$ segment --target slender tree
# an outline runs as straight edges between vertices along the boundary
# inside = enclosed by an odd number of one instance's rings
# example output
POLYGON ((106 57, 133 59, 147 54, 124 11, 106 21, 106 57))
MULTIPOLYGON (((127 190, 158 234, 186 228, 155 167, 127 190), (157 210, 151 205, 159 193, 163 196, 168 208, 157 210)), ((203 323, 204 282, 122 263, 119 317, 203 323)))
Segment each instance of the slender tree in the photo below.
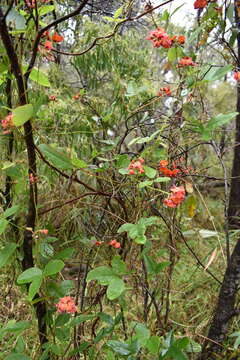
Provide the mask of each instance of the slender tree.
MULTIPOLYGON (((228 261, 227 266, 218 297, 218 301, 210 327, 208 335, 209 341, 206 342, 204 349, 200 357, 201 360, 208 360, 216 358, 214 354, 224 351, 223 343, 226 338, 230 321, 234 316, 239 314, 239 310, 236 306, 236 296, 239 288, 240 280, 240 239, 238 239, 236 244, 228 261)), ((237 90, 237 99, 236 110, 238 114, 235 121, 235 140, 234 149, 230 190, 228 209, 228 220, 229 228, 236 230, 240 228, 240 87, 238 83, 237 90)), ((237 29, 237 51, 236 68, 239 69, 240 65, 240 0, 234 0, 235 21, 235 25, 237 29)))

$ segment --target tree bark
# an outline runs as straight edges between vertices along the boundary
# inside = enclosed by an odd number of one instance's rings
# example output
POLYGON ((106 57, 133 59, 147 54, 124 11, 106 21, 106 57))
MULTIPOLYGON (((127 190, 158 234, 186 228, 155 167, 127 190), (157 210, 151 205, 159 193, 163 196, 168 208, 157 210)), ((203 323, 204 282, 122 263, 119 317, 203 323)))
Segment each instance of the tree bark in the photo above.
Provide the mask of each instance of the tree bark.
MULTIPOLYGON (((217 353, 220 353, 224 351, 223 343, 227 336, 229 325, 229 323, 233 316, 239 314, 239 310, 235 308, 236 296, 240 283, 240 238, 239 238, 231 255, 220 290, 217 304, 209 330, 208 336, 209 340, 204 345, 203 351, 198 360, 207 360, 216 359, 217 353)), ((232 178, 231 182, 228 209, 228 221, 230 229, 240 229, 240 86, 238 83, 237 90, 237 104, 236 109, 239 114, 236 117, 235 139, 234 154, 232 168, 232 178)), ((236 26, 238 30, 237 38, 238 54, 238 62, 236 65, 239 70, 240 63, 240 0, 234 0, 236 26)))
MULTIPOLYGON (((28 103, 26 93, 27 83, 24 79, 19 62, 18 57, 15 51, 11 37, 10 37, 4 15, 1 6, 0 8, 0 35, 5 49, 11 65, 11 70, 16 80, 18 92, 19 104, 24 105, 28 103)), ((33 231, 35 227, 37 199, 37 183, 29 183, 29 193, 28 210, 26 218, 26 230, 24 231, 23 248, 23 253, 22 268, 25 270, 34 266, 33 253, 33 231)), ((28 172, 36 177, 37 173, 36 160, 36 155, 34 143, 32 126, 30 120, 24 124, 24 135, 28 159, 28 172)), ((44 301, 40 301, 35 304, 35 306, 38 322, 39 338, 41 346, 49 340, 47 340, 46 315, 46 305, 44 301)), ((35 299, 40 297, 36 294, 35 299)))

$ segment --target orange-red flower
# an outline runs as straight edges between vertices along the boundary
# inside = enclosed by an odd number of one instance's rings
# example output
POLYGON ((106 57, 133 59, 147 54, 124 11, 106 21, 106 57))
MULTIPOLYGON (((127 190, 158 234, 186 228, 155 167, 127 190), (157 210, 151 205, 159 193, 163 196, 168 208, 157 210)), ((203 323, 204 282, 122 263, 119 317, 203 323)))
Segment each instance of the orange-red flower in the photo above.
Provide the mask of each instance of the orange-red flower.
POLYGON ((64 39, 64 37, 55 32, 54 33, 52 36, 52 41, 58 43, 62 42, 64 39))
POLYGON ((240 71, 235 71, 233 76, 236 81, 239 82, 240 80, 240 71))
POLYGON ((58 312, 62 313, 66 312, 67 313, 73 313, 77 312, 77 308, 74 302, 74 299, 69 296, 66 296, 62 298, 61 297, 58 303, 56 304, 57 310, 58 312))
POLYGON ((103 243, 103 241, 96 241, 95 244, 97 246, 101 246, 103 243))
POLYGON ((178 186, 173 185, 170 189, 171 193, 172 193, 168 198, 163 200, 163 203, 167 206, 173 208, 177 207, 179 205, 184 201, 185 197, 185 190, 183 186, 178 186))
POLYGON ((9 113, 5 118, 1 120, 1 124, 3 129, 3 134, 9 134, 11 130, 14 126, 13 119, 13 114, 11 113, 9 113))
POLYGON ((172 40, 167 34, 163 28, 156 28, 158 29, 149 32, 149 36, 146 39, 151 41, 152 42, 154 47, 158 47, 157 48, 161 46, 165 48, 169 48, 171 47, 173 42, 172 40))
POLYGON ((79 94, 77 94, 72 97, 74 100, 77 100, 81 98, 81 95, 79 94))
POLYGON ((51 41, 47 40, 46 40, 44 44, 44 48, 48 50, 52 50, 53 46, 51 41))
POLYGON ((146 39, 151 41, 153 44, 153 46, 158 48, 159 47, 170 48, 174 43, 183 44, 185 43, 185 36, 181 35, 177 37, 176 35, 170 37, 163 28, 158 28, 154 30, 149 32, 149 36, 146 39))
POLYGON ((50 101, 56 101, 57 99, 56 95, 50 95, 49 98, 50 101))
MULTIPOLYGON (((36 4, 36 0, 24 0, 26 1, 26 5, 31 8, 35 8, 36 4)), ((41 0, 42 3, 47 3, 51 0, 41 0)))
POLYGON ((159 170, 161 174, 162 175, 168 177, 175 177, 180 174, 181 170, 176 168, 176 166, 173 162, 173 170, 167 168, 168 162, 167 160, 161 160, 159 164, 159 170))
POLYGON ((117 249, 121 247, 121 245, 119 241, 118 243, 116 239, 114 239, 110 241, 109 244, 109 245, 115 247, 113 248, 117 248, 117 249))
POLYGON ((166 160, 162 160, 159 162, 161 168, 162 167, 166 167, 167 166, 169 162, 166 160))
POLYGON ((206 7, 207 5, 207 0, 196 0, 194 3, 194 9, 201 9, 206 7))
POLYGON ((184 35, 180 35, 179 37, 178 35, 177 42, 180 44, 184 44, 186 39, 184 35))
POLYGON ((26 0, 26 5, 31 8, 35 8, 36 3, 35 0, 26 0))
POLYGON ((216 7, 214 8, 216 12, 220 15, 222 14, 223 8, 221 5, 220 7, 216 7))
POLYGON ((190 172, 194 172, 193 168, 191 167, 187 167, 183 165, 184 160, 183 158, 179 158, 174 161, 173 160, 170 166, 169 163, 167 160, 161 160, 159 163, 159 171, 162 176, 171 177, 179 177, 185 175, 185 176, 189 174, 190 172))
POLYGON ((30 173, 29 176, 29 182, 32 184, 36 183, 38 180, 37 176, 34 176, 33 173, 30 173))
POLYGON ((134 175, 136 170, 140 174, 141 174, 145 172, 143 167, 144 159, 140 157, 139 159, 134 161, 135 160, 131 161, 131 162, 129 166, 128 165, 129 175, 134 175))
POLYGON ((178 67, 192 66, 196 66, 197 64, 194 62, 193 61, 191 57, 183 57, 183 58, 179 60, 178 65, 178 67))
POLYGON ((37 231, 40 233, 46 235, 48 235, 48 229, 41 229, 37 231))
POLYGON ((170 87, 162 87, 164 88, 160 88, 159 93, 158 91, 157 96, 171 96, 171 91, 170 87))

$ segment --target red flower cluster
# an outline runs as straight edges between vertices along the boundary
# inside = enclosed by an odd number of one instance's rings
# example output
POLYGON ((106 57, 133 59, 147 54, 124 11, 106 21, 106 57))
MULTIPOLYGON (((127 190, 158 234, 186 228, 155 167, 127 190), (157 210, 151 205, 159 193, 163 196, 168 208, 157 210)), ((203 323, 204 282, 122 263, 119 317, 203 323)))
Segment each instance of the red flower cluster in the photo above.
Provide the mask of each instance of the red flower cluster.
POLYGON ((176 177, 184 175, 188 175, 191 170, 192 173, 193 169, 192 167, 187 167, 183 166, 184 159, 182 157, 172 162, 171 167, 172 168, 168 168, 169 162, 166 160, 161 160, 159 163, 159 170, 161 174, 162 175, 168 177, 176 177))
POLYGON ((173 170, 167 168, 168 164, 169 164, 167 160, 161 160, 159 164, 159 170, 161 174, 167 177, 176 177, 181 171, 181 170, 176 168, 176 164, 174 162, 173 165, 173 170))
POLYGON ((163 28, 156 28, 158 29, 149 32, 149 36, 146 39, 151 41, 152 42, 154 47, 162 47, 167 49, 171 47, 175 42, 181 45, 185 43, 185 36, 181 35, 177 37, 178 36, 169 37, 163 28))
POLYGON ((40 233, 46 235, 48 235, 48 229, 41 229, 37 231, 40 233))
POLYGON ((194 9, 202 9, 206 7, 207 5, 207 0, 196 0, 194 3, 194 9))
POLYGON ((118 249, 122 246, 121 245, 119 241, 118 243, 116 239, 114 239, 110 241, 109 244, 109 245, 114 247, 114 248, 118 249))
POLYGON ((171 96, 171 89, 168 87, 162 87, 164 88, 160 88, 158 94, 157 92, 157 96, 171 96))
POLYGON ((33 184, 37 182, 38 180, 37 176, 34 176, 33 173, 30 173, 29 176, 29 180, 30 184, 33 184))
POLYGON ((179 37, 178 35, 177 41, 180 45, 184 44, 186 39, 185 40, 185 36, 184 35, 180 35, 179 37))
POLYGON ((56 101, 57 99, 56 95, 50 95, 49 98, 50 101, 56 101))
POLYGON ((97 246, 101 246, 103 243, 103 241, 96 241, 95 244, 97 246))
POLYGON ((82 97, 81 96, 78 92, 78 94, 72 96, 72 99, 74 100, 78 100, 82 97))
POLYGON ((62 298, 61 297, 58 303, 56 304, 57 310, 58 312, 62 313, 66 312, 67 313, 73 313, 77 312, 77 308, 74 302, 74 299, 69 296, 66 296, 62 298))
POLYGON ((46 39, 45 43, 44 44, 44 48, 48 50, 52 50, 53 48, 53 42, 58 43, 62 42, 64 39, 64 37, 55 32, 54 33, 52 36, 50 35, 49 31, 45 31, 43 35, 46 39))
POLYGON ((170 190, 172 193, 168 198, 163 200, 163 203, 167 206, 173 208, 177 207, 180 204, 184 201, 185 195, 185 190, 183 186, 178 186, 173 185, 170 189, 170 190))
POLYGON ((240 80, 240 71, 235 71, 233 76, 236 81, 239 82, 240 80))
POLYGON ((183 58, 179 60, 178 65, 178 67, 192 66, 196 66, 197 64, 194 62, 193 61, 191 57, 183 57, 183 58))
POLYGON ((132 175, 136 174, 135 173, 135 171, 138 171, 140 175, 141 174, 145 172, 143 166, 144 160, 143 158, 139 158, 139 159, 135 161, 133 160, 128 167, 129 173, 127 174, 132 175))
MULTIPOLYGON (((38 0, 26 0, 26 5, 30 8, 35 8, 36 4, 36 1, 38 0)), ((51 0, 40 0, 41 3, 47 3, 51 0)))
POLYGON ((9 113, 5 118, 1 120, 1 124, 3 129, 3 134, 8 134, 10 133, 12 128, 14 127, 13 118, 13 114, 11 113, 9 113))

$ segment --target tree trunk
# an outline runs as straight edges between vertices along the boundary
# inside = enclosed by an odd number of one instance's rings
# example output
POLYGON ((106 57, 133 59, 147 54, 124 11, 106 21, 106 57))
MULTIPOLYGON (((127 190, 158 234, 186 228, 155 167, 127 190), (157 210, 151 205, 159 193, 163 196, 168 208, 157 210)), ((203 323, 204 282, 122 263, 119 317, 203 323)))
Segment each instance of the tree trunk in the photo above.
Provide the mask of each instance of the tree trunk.
MULTIPOLYGON (((199 360, 210 360, 216 358, 215 354, 224 351, 223 343, 226 338, 229 326, 229 322, 233 316, 238 314, 239 310, 235 308, 236 295, 240 284, 240 239, 238 239, 229 261, 219 294, 218 300, 213 319, 211 323, 208 335, 209 340, 205 345, 199 360)), ((229 199, 228 212, 228 221, 230 229, 240 229, 240 86, 238 83, 237 92, 237 111, 239 113, 236 117, 235 144, 234 149, 234 155, 232 169, 232 176, 229 199)), ((237 66, 239 70, 240 62, 240 0, 234 0, 236 26, 238 29, 237 39, 238 53, 238 61, 237 66)))

